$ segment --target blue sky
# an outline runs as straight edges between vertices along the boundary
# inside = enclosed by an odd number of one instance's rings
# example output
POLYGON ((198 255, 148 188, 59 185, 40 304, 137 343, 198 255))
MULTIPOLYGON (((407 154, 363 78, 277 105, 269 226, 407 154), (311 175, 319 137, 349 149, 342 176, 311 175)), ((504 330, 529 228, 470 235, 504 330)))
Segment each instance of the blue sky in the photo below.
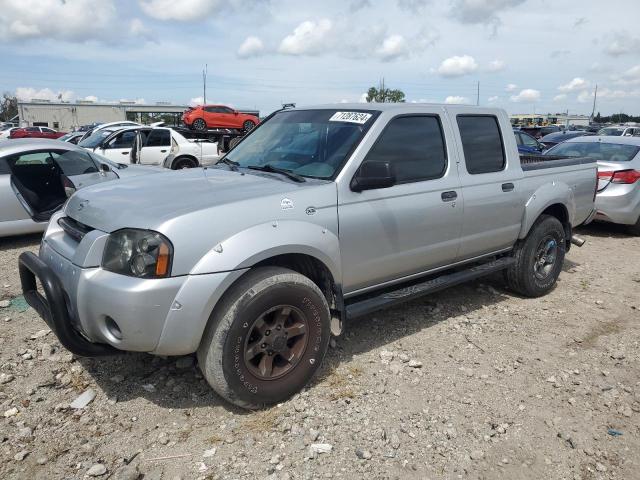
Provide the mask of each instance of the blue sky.
POLYGON ((387 86, 404 90, 408 101, 475 103, 478 82, 480 82, 480 104, 506 108, 510 113, 551 112, 591 113, 594 86, 598 85, 598 110, 604 114, 621 112, 640 115, 640 34, 637 27, 640 3, 636 0, 562 2, 547 0, 366 0, 306 2, 283 0, 0 0, 0 91, 16 92, 21 98, 93 99, 102 101, 135 100, 148 103, 167 101, 183 104, 200 102, 202 95, 202 68, 208 63, 207 101, 257 109, 267 113, 286 101, 304 104, 360 101, 364 92, 383 77, 387 86))

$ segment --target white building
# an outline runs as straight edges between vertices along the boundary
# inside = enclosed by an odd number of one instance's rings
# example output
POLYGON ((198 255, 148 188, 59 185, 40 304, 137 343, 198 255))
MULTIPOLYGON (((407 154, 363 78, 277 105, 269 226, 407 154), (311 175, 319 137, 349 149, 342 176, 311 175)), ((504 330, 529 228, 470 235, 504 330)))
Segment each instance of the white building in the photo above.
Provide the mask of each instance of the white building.
POLYGON ((181 115, 189 107, 162 102, 150 105, 131 102, 109 103, 101 103, 86 101, 78 101, 74 103, 66 102, 54 102, 34 99, 28 102, 18 101, 19 126, 45 126, 61 131, 70 131, 80 126, 97 122, 111 122, 123 120, 141 121, 145 120, 160 121, 175 120, 175 125, 179 125, 181 121, 181 115))
POLYGON ((561 125, 567 125, 588 126, 590 121, 590 117, 585 115, 570 115, 558 113, 554 114, 548 114, 514 114, 510 115, 511 123, 515 125, 531 126, 540 125, 550 125, 554 124, 561 125))

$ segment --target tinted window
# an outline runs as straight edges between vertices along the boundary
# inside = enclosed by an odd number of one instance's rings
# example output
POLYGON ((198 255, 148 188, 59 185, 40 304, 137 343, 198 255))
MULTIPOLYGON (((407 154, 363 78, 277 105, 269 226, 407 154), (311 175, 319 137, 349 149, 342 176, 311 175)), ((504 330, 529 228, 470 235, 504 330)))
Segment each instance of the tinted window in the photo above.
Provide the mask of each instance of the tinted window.
POLYGON ((42 133, 43 132, 50 133, 55 133, 55 131, 49 128, 41 128, 42 133))
POLYGON ((25 129, 27 130, 25 131, 32 132, 40 132, 40 129, 37 127, 29 127, 25 129))
POLYGON ((203 109, 207 112, 212 113, 220 113, 221 111, 222 110, 218 107, 206 107, 203 109))
POLYGON ((497 118, 493 116, 470 116, 458 115, 457 121, 463 146, 466 166, 468 172, 472 174, 480 174, 500 171, 504 169, 505 165, 505 159, 503 145, 497 118))
POLYGON ((522 143, 526 146, 528 147, 537 148, 538 146, 538 142, 532 137, 528 135, 524 134, 521 135, 522 139, 522 143))
POLYGON ((171 139, 169 130, 163 129, 153 129, 150 133, 146 142, 145 147, 157 147, 170 146, 170 141, 171 139))
POLYGON ((408 116, 393 119, 385 128, 378 140, 366 156, 364 162, 390 162, 393 166, 398 183, 412 182, 442 177, 446 168, 446 156, 442 130, 438 118, 431 116, 408 116))
POLYGON ((98 170, 95 164, 86 152, 78 151, 59 151, 51 153, 55 161, 60 167, 65 175, 72 176, 97 172, 98 170))

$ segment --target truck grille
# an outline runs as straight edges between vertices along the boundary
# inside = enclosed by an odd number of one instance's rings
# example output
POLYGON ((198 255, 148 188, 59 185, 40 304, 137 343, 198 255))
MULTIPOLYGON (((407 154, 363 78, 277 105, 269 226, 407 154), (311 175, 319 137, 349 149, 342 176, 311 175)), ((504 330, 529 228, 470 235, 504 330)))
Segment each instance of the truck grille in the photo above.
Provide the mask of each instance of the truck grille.
POLYGON ((58 223, 63 230, 70 236, 78 242, 80 242, 86 234, 94 229, 81 223, 69 217, 61 217, 58 221, 58 223))

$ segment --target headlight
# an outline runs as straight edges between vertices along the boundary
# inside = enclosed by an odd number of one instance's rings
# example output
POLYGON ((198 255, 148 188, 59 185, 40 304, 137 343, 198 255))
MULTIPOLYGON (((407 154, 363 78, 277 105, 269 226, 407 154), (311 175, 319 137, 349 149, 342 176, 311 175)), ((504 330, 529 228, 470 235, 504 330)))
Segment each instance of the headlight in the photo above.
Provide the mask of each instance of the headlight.
POLYGON ((167 238, 159 233, 148 230, 124 229, 112 233, 107 241, 102 260, 102 268, 115 273, 142 278, 164 278, 170 275, 173 251, 173 247, 167 238))

